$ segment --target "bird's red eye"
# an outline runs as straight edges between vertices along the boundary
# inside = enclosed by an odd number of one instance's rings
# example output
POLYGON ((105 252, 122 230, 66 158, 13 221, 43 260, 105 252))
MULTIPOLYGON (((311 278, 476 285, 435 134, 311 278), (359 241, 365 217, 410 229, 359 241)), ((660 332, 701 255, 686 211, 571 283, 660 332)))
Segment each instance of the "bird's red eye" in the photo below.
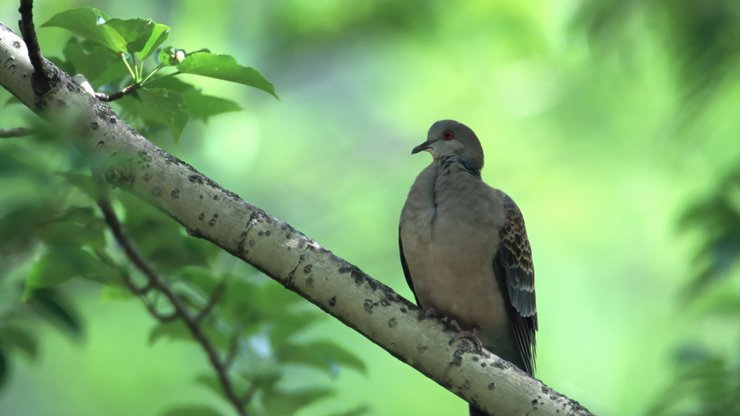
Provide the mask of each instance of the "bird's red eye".
POLYGON ((442 137, 445 140, 451 140, 454 136, 454 135, 453 131, 448 129, 443 132, 442 137))

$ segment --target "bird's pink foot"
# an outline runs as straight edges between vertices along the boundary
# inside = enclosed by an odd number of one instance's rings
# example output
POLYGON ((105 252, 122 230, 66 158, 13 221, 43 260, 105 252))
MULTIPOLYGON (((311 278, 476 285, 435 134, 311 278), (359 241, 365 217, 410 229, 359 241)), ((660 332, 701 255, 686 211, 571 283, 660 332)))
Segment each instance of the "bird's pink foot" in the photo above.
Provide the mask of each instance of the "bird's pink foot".
MULTIPOLYGON (((464 330, 460 329, 456 335, 451 341, 450 343, 462 339, 468 339, 475 345, 477 350, 482 350, 483 346, 478 336, 479 326, 475 325, 472 330, 464 330)), ((455 321, 455 325, 459 328, 459 323, 458 325, 455 321)))

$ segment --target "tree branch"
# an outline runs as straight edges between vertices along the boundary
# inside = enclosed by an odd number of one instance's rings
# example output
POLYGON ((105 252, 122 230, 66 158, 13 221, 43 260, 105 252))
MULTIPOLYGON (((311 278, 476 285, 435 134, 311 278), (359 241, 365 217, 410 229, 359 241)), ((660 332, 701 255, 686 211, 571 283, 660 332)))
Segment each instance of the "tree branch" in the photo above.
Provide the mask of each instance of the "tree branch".
MULTIPOLYGON (((209 241, 250 264, 356 330, 400 360, 404 361, 449 390, 490 414, 541 415, 591 415, 586 409, 486 350, 479 351, 467 340, 449 343, 457 335, 435 319, 418 319, 418 308, 383 284, 375 280, 285 223, 253 206, 185 163, 152 144, 123 121, 108 107, 77 86, 68 75, 60 71, 60 78, 46 95, 38 98, 47 110, 39 115, 54 125, 66 126, 65 120, 75 117, 80 148, 89 152, 94 166, 111 186, 118 186, 156 206, 186 228, 189 234, 209 241)), ((12 45, 21 39, 0 24, 0 83, 29 107, 35 109, 35 100, 28 79, 33 70, 28 58, 12 45), (15 66, 12 70, 4 63, 14 59, 15 66)))
POLYGON ((37 37, 33 20, 33 0, 20 0, 20 4, 19 11, 21 18, 19 25, 23 38, 28 48, 28 56, 33 67, 34 71, 32 75, 33 85, 37 93, 42 94, 46 93, 50 87, 50 80, 44 69, 43 59, 37 37))
MULTIPOLYGON (((240 416, 247 416, 244 408, 246 403, 236 393, 229 377, 227 367, 220 357, 215 347, 199 325, 200 314, 196 317, 192 317, 186 306, 179 297, 146 261, 126 234, 108 199, 101 197, 98 201, 98 205, 113 236, 128 258, 147 278, 148 282, 153 288, 164 295, 173 306, 174 310, 170 315, 163 315, 157 311, 152 304, 145 302, 151 314, 156 318, 164 322, 176 319, 180 319, 186 326, 195 340, 201 345, 218 377, 219 382, 226 397, 240 416)), ((218 289, 212 298, 213 303, 218 297, 218 289)))
POLYGON ((0 130, 0 139, 11 138, 21 137, 29 135, 32 133, 32 130, 27 128, 13 128, 7 129, 0 130))
POLYGON ((100 92, 95 92, 95 97, 102 101, 107 102, 111 102, 133 93, 140 88, 140 84, 134 83, 122 88, 122 89, 111 94, 102 93, 100 92))

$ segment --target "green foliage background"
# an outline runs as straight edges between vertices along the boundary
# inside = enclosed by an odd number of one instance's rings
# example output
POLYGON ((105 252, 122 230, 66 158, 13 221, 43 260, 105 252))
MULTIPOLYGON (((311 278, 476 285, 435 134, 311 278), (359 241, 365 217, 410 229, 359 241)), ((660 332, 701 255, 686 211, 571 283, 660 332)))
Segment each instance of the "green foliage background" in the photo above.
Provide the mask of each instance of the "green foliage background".
MULTIPOLYGON (((438 118, 455 118, 471 126, 482 139, 487 158, 483 179, 513 195, 524 212, 534 253, 541 329, 538 335, 538 378, 602 415, 740 414, 740 284, 737 260, 740 249, 740 122, 739 9, 734 2, 687 0, 677 5, 663 0, 558 2, 546 1, 390 1, 358 2, 289 0, 281 1, 89 1, 36 1, 37 23, 67 8, 88 5, 122 18, 149 17, 173 27, 168 43, 191 50, 206 47, 257 68, 275 85, 280 101, 256 90, 204 78, 184 78, 210 93, 234 100, 245 109, 186 126, 178 146, 164 133, 156 142, 254 204, 288 222, 408 297, 399 265, 396 240, 398 214, 414 176, 429 162, 425 155, 410 157, 410 148, 424 140, 427 127, 438 118)), ((193 379, 209 370, 203 354, 192 344, 163 341, 147 343, 154 324, 139 301, 118 298, 90 282, 73 281, 60 288, 74 302, 82 327, 60 332, 35 320, 31 329, 40 341, 25 350, 34 360, 12 358, 10 372, 0 392, 0 415, 114 415, 153 414, 184 403, 208 403, 228 413, 228 406, 193 379)), ((325 415, 367 405, 372 415, 465 414, 464 403, 341 324, 327 318, 301 335, 307 340, 330 339, 353 351, 366 363, 367 375, 342 368, 328 375, 301 368, 288 369, 290 386, 334 386, 335 396, 299 410, 301 416, 325 415)), ((38 29, 44 55, 59 56, 69 34, 57 28, 38 29)), ((54 191, 6 180, 0 188, 0 215, 17 195, 54 191)), ((0 129, 34 121, 25 109, 12 104, 1 108, 0 129)), ((9 25, 18 20, 16 1, 0 2, 0 20, 9 25)), ((42 148, 28 148, 40 164, 52 157, 42 148)), ((7 290, 0 291, 0 305, 11 304, 7 290)), ((0 152, 15 144, 0 140, 0 152)), ((255 273, 233 264, 238 273, 255 273)))

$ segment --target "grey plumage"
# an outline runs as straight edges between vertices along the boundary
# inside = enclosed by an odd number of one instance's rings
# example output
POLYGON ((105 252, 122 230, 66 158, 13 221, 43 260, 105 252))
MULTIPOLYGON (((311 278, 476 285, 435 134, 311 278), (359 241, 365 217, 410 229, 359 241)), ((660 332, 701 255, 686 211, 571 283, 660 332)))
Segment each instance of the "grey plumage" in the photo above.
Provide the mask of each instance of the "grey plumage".
MULTIPOLYGON (((479 328, 478 336, 483 346, 532 375, 534 371, 535 339, 537 319, 531 251, 522 215, 513 200, 503 192, 484 183, 479 176, 484 163, 482 147, 474 132, 466 126, 453 120, 442 120, 433 124, 425 141, 411 152, 428 151, 433 155, 433 162, 419 174, 412 186, 402 211, 399 232, 399 246, 404 273, 418 304, 425 309, 433 308, 439 314, 454 318, 463 329, 479 328)), ((471 412, 479 411, 471 407, 471 412)))

